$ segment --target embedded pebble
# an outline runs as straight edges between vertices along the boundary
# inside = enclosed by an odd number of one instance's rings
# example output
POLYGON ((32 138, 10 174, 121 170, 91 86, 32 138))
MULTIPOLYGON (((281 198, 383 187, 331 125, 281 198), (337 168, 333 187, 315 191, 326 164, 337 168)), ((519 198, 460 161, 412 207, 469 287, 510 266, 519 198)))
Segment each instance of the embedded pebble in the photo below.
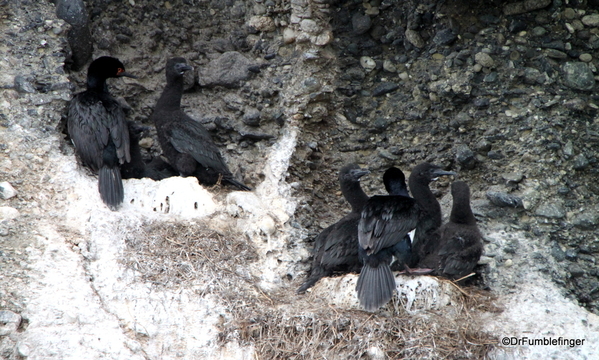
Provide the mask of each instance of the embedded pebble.
POLYGON ((0 198, 4 200, 10 199, 11 198, 17 195, 18 193, 12 186, 9 182, 5 181, 1 182, 0 183, 0 198))
POLYGON ((490 68, 494 67, 495 64, 493 59, 489 54, 482 52, 480 52, 475 55, 475 59, 476 63, 480 64, 481 66, 490 68))
POLYGON ((265 16, 253 16, 249 21, 249 25, 256 29, 256 30, 264 32, 271 32, 275 30, 276 28, 275 22, 272 18, 265 16))
POLYGON ((360 65, 365 69, 368 71, 371 71, 375 69, 376 67, 376 63, 372 58, 365 56, 364 56, 360 58, 360 65))
POLYGON ((5 336, 10 334, 16 331, 19 326, 21 322, 21 317, 20 315, 8 310, 0 310, 0 336, 5 336))

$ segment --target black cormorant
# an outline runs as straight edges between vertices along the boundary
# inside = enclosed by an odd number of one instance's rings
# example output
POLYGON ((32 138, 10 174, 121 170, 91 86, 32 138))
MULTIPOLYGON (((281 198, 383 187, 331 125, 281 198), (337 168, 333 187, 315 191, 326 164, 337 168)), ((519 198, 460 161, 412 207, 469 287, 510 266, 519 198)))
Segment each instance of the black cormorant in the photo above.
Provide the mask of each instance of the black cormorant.
POLYGON ((409 232, 416 228, 420 214, 419 206, 413 198, 409 197, 403 172, 395 167, 392 167, 385 172, 383 179, 385 187, 390 195, 386 196, 374 196, 370 198, 363 209, 358 227, 359 253, 363 266, 357 282, 356 290, 360 303, 365 310, 372 311, 378 309, 390 300, 396 287, 395 279, 391 271, 390 265, 394 254, 398 259, 405 258, 402 254, 396 252, 409 251, 409 244, 410 240, 407 236, 409 232))
POLYGON ((193 69, 187 64, 185 59, 178 57, 167 60, 166 68, 166 85, 151 117, 156 127, 158 136, 163 153, 173 167, 183 176, 195 176, 201 184, 210 185, 216 184, 220 180, 235 186, 242 190, 252 190, 235 179, 225 163, 219 151, 208 132, 201 124, 190 117, 183 112, 180 105, 183 92, 183 77, 185 72, 193 69))
POLYGON ((88 68, 87 81, 87 90, 75 95, 69 104, 68 117, 68 132, 82 163, 90 168, 99 175, 99 192, 104 203, 112 210, 116 210, 123 200, 124 193, 119 166, 130 161, 130 142, 128 129, 122 106, 107 92, 106 79, 113 77, 132 76, 126 72, 122 63, 116 58, 105 56, 93 61, 88 68))
POLYGON ((437 274, 452 279, 458 279, 471 273, 481 257, 483 249, 482 236, 477 226, 476 221, 470 206, 470 190, 467 184, 462 181, 456 181, 452 183, 452 190, 453 204, 449 222, 443 225, 440 230, 440 247, 438 253, 438 261, 437 274))
POLYGON ((358 255, 358 225, 362 210, 369 198, 360 187, 360 178, 370 172, 354 164, 343 166, 339 174, 339 182, 344 197, 350 204, 352 209, 350 213, 345 216, 336 223, 328 227, 319 234, 314 241, 313 260, 310 275, 297 291, 297 293, 302 293, 312 286, 321 278, 336 273, 360 272, 361 264, 358 255))
POLYGON ((430 267, 425 264, 419 264, 420 259, 424 258, 432 251, 437 249, 436 245, 438 237, 438 230, 442 223, 442 217, 441 208, 439 203, 429 187, 430 182, 443 175, 456 175, 456 172, 446 171, 442 170, 439 166, 424 162, 418 165, 412 170, 409 179, 409 187, 413 198, 415 199, 422 211, 414 236, 412 244, 412 255, 408 263, 409 266, 413 267, 417 265, 424 267, 430 267))

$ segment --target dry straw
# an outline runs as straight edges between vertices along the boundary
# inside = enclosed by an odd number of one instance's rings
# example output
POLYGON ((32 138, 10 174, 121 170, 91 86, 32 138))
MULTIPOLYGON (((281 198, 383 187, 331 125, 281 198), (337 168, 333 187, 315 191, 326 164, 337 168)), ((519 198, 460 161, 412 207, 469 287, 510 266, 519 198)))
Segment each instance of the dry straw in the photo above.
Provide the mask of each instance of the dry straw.
POLYGON ((257 254, 249 242, 238 235, 217 232, 202 224, 156 223, 144 225, 140 233, 130 234, 123 260, 126 266, 137 271, 144 280, 163 287, 171 287, 202 284, 198 289, 198 297, 209 293, 220 299, 230 315, 221 322, 219 340, 222 344, 233 341, 245 346, 254 346, 256 359, 483 359, 498 342, 496 338, 480 330, 477 315, 484 311, 498 311, 489 295, 477 288, 462 288, 453 283, 445 288, 458 287, 459 291, 453 291, 450 309, 421 312, 415 315, 407 314, 403 303, 405 299, 397 298, 382 309, 374 313, 331 306, 327 299, 310 294, 297 296, 294 287, 267 294, 256 286, 258 280, 248 272, 248 265, 258 260, 257 254))

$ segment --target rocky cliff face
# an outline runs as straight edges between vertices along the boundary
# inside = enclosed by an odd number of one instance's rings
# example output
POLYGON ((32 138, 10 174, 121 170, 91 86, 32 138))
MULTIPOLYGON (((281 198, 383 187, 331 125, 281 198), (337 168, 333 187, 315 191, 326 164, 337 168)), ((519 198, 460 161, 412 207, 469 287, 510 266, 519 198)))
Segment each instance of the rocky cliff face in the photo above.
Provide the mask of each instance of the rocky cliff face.
MULTIPOLYGON (((0 126, 0 259, 0 355, 6 359, 158 359, 316 357, 420 358, 489 356, 584 358, 597 353, 599 282, 596 264, 599 252, 596 175, 599 129, 596 81, 599 52, 599 13, 595 1, 560 2, 378 1, 125 1, 95 0, 86 3, 95 56, 117 56, 138 79, 111 79, 110 90, 129 106, 128 117, 145 125, 165 82, 164 65, 170 56, 184 56, 195 68, 182 102, 186 112, 208 128, 234 174, 256 190, 248 194, 225 188, 204 189, 193 179, 127 180, 125 205, 113 213, 100 202, 95 178, 77 165, 72 147, 63 133, 65 106, 72 94, 83 89, 86 71, 69 71, 68 25, 58 19, 52 3, 22 0, 0 3, 2 11, 0 126), (355 161, 373 172, 361 181, 367 194, 383 193, 381 175, 392 164, 407 172, 424 160, 455 170, 472 188, 473 208, 485 237, 485 250, 474 286, 459 292, 453 285, 428 277, 410 279, 398 276, 398 300, 374 315, 359 311, 354 295, 355 275, 324 280, 305 296, 292 294, 307 273, 313 237, 348 211, 337 184, 338 168, 355 161), (581 346, 500 346, 505 337, 587 339, 581 346)), ((146 159, 160 154, 155 132, 151 127, 140 141, 146 159)), ((447 180, 433 184, 446 215, 451 204, 447 180)))

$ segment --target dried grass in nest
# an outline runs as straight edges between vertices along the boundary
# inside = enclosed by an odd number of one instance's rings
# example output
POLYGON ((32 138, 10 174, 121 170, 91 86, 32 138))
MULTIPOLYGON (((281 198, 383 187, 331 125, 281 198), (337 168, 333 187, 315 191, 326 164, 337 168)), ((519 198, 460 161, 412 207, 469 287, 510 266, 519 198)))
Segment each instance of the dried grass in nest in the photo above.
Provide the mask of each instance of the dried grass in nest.
POLYGON ((207 292, 218 292, 235 285, 238 281, 249 282, 255 281, 245 271, 247 264, 256 260, 257 256, 252 246, 246 241, 240 240, 234 234, 217 232, 200 223, 173 223, 159 222, 144 225, 138 233, 131 234, 126 240, 126 247, 123 259, 125 266, 138 272, 143 280, 162 286, 174 286, 187 282, 191 283, 201 279, 207 292))
POLYGON ((474 288, 461 289, 452 301, 453 315, 438 311, 415 315, 407 314, 400 299, 396 298, 382 310, 375 313, 334 307, 325 300, 311 295, 297 296, 291 289, 282 289, 275 293, 266 294, 254 285, 258 281, 242 270, 258 258, 253 248, 245 239, 229 234, 219 233, 199 224, 155 223, 144 226, 140 233, 134 234, 128 239, 124 263, 139 272, 144 280, 163 286, 179 286, 183 283, 201 280, 205 285, 203 293, 211 293, 220 299, 231 315, 220 323, 219 342, 223 345, 231 341, 254 346, 256 359, 344 359, 371 358, 374 347, 388 359, 482 359, 498 343, 496 338, 479 330, 476 318, 481 309, 493 311, 492 298, 483 292, 474 288))
POLYGON ((425 314, 411 315, 406 313, 400 299, 396 298, 382 310, 375 313, 333 307, 321 299, 309 296, 295 296, 293 292, 277 294, 271 297, 280 303, 276 307, 260 306, 247 306, 242 309, 230 308, 233 318, 221 328, 221 339, 224 343, 234 337, 244 345, 254 345, 258 359, 340 359, 369 358, 368 354, 373 347, 378 348, 386 359, 482 359, 498 343, 496 338, 480 330, 476 319, 481 307, 490 308, 493 298, 478 289, 467 288, 458 293, 452 302, 455 312, 452 316, 440 311, 432 311, 425 314))

